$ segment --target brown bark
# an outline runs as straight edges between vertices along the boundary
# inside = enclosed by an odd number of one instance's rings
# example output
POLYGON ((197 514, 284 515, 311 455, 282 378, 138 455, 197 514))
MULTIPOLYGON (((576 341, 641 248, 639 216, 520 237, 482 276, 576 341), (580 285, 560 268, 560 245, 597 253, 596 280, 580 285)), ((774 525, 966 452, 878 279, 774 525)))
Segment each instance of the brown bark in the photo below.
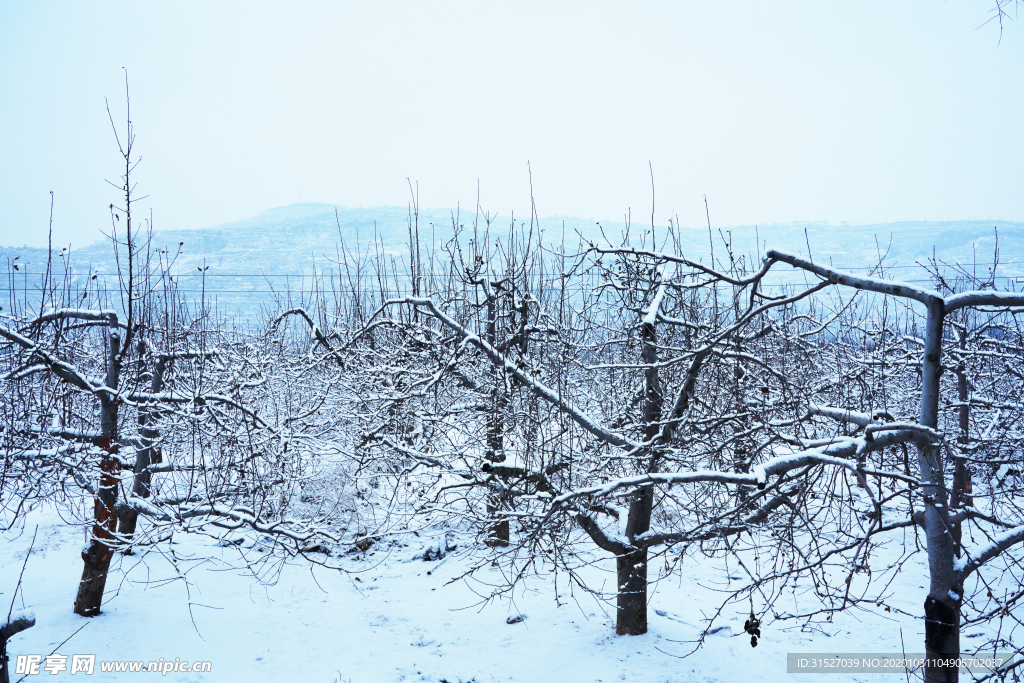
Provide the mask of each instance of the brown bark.
POLYGON ((647 616, 647 550, 643 549, 617 558, 617 572, 618 586, 616 632, 619 635, 642 635, 648 631, 647 616))
MULTIPOLYGON (((94 502, 94 522, 91 541, 82 554, 84 566, 77 596, 74 605, 74 613, 90 617, 99 615, 106 580, 113 551, 117 526, 115 507, 119 482, 120 463, 117 457, 117 399, 105 393, 100 393, 102 446, 104 453, 100 466, 101 472, 99 486, 94 502)), ((114 390, 118 388, 120 372, 120 339, 117 329, 117 319, 112 314, 109 329, 109 353, 106 382, 107 387, 114 390)))
POLYGON ((493 516, 498 519, 489 529, 488 536, 485 540, 485 545, 489 547, 508 547, 510 543, 510 527, 508 519, 503 519, 503 515, 496 514, 500 508, 496 505, 488 505, 487 509, 489 516, 493 516))
POLYGON ((114 509, 116 498, 117 474, 119 466, 113 452, 114 447, 111 439, 105 439, 103 446, 107 454, 101 464, 100 491, 94 501, 94 522, 90 544, 82 553, 84 565, 82 577, 74 606, 74 612, 82 616, 95 616, 99 614, 106 580, 113 553, 117 520, 114 509))

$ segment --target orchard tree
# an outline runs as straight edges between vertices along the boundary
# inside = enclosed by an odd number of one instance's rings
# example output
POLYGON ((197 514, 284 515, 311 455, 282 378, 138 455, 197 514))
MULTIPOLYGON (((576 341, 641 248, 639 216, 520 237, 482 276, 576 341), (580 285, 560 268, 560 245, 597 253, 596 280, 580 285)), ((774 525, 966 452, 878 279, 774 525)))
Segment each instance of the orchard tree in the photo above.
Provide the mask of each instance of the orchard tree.
MULTIPOLYGON (((617 633, 645 633, 650 553, 735 558, 750 573, 748 629, 755 644, 766 613, 779 618, 809 618, 884 599, 870 575, 900 572, 900 563, 878 567, 876 545, 919 528, 925 537, 931 582, 923 611, 930 662, 958 654, 964 582, 997 557, 1014 557, 1024 536, 1021 515, 1011 495, 992 496, 991 508, 970 492, 968 455, 954 457, 948 468, 942 454, 956 444, 963 454, 982 447, 964 435, 972 406, 1001 411, 983 443, 1016 443, 1020 407, 1004 393, 1012 389, 1022 356, 1013 317, 1024 297, 987 288, 946 295, 879 277, 855 276, 774 251, 753 271, 727 247, 727 261, 715 268, 684 258, 676 238, 673 251, 585 244, 577 255, 548 254, 554 275, 525 266, 509 300, 526 303, 523 327, 532 331, 527 354, 515 342, 514 325, 492 334, 486 296, 474 301, 465 295, 475 278, 439 280, 421 294, 386 298, 366 328, 387 326, 415 340, 415 355, 396 345, 384 375, 419 373, 421 381, 395 390, 390 399, 435 428, 403 443, 387 436, 388 427, 371 430, 377 444, 438 473, 432 487, 432 510, 486 521, 475 493, 499 488, 518 532, 499 557, 508 563, 510 585, 525 577, 530 567, 552 562, 581 582, 578 531, 617 560, 617 633), (952 440, 939 424, 943 342, 956 346, 954 402, 960 432, 952 440), (804 576, 813 577, 822 606, 816 613, 786 614, 775 606, 782 589, 804 576), (972 363, 994 358, 1009 365, 982 403, 971 397, 972 363), (503 425, 523 424, 523 432, 505 428, 505 461, 489 460, 485 424, 497 418, 478 411, 504 409, 503 425), (506 378, 508 404, 472 402, 489 365, 506 378), (946 317, 980 308, 993 311, 984 324, 957 322, 955 343, 943 333, 946 317), (924 305, 923 315, 869 299, 868 291, 924 305), (776 274, 787 263, 820 279, 801 285, 776 274), (990 539, 972 551, 961 542, 965 523, 990 539), (850 294, 822 298, 835 284, 850 294)), ((928 665, 926 680, 956 680, 957 670, 928 665)), ((991 460, 992 466, 1014 465, 1021 454, 1011 446, 1007 461, 991 460)), ((507 264, 489 280, 502 282, 515 268, 507 264)))

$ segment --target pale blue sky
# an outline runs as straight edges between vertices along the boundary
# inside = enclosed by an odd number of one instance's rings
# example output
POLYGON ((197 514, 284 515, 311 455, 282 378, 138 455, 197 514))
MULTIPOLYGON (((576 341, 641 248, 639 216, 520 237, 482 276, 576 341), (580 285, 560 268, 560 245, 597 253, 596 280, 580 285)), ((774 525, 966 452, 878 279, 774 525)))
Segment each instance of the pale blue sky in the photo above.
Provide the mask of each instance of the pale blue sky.
POLYGON ((702 224, 705 193, 716 225, 822 220, 864 222, 982 218, 1024 221, 1024 16, 1008 26, 1000 44, 997 26, 983 26, 994 0, 705 2, 456 3, 0 2, 0 245, 44 245, 51 189, 56 193, 55 241, 81 246, 99 237, 117 193, 103 182, 121 171, 103 100, 107 95, 118 123, 124 112, 122 65, 129 70, 137 147, 144 159, 135 175, 160 228, 203 227, 247 217, 265 209, 304 200, 367 206, 405 204, 407 176, 419 181, 423 206, 473 206, 479 179, 483 206, 504 215, 529 209, 527 161, 531 162, 538 213, 616 219, 628 210, 648 222, 651 214, 650 160, 654 170, 659 225, 677 213, 684 224, 702 224))

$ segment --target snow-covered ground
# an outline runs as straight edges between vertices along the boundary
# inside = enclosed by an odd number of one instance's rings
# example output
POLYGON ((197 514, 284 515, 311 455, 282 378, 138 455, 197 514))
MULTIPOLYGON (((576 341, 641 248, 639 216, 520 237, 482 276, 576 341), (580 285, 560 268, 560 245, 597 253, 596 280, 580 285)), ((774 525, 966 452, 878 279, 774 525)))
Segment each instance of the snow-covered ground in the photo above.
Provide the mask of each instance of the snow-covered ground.
MULTIPOLYGON (((234 682, 275 681, 358 682, 423 681, 474 682, 497 681, 820 681, 820 675, 786 673, 787 652, 899 652, 902 638, 909 653, 923 650, 922 622, 896 614, 900 610, 918 614, 926 592, 923 553, 910 559, 886 604, 894 609, 843 613, 824 626, 805 629, 792 622, 768 624, 758 647, 752 649, 742 625, 746 617, 742 604, 715 625, 723 627, 690 657, 678 658, 691 650, 703 616, 718 604, 712 586, 729 580, 722 563, 685 561, 684 571, 658 583, 651 597, 650 632, 642 637, 615 636, 612 609, 585 593, 570 591, 560 576, 558 607, 552 577, 534 578, 510 601, 479 606, 481 585, 449 580, 464 573, 468 560, 456 550, 440 560, 424 561, 421 553, 439 540, 411 536, 388 549, 380 548, 343 560, 354 573, 344 573, 295 560, 277 572, 253 562, 266 556, 253 548, 220 545, 208 537, 181 535, 145 556, 118 557, 108 584, 102 614, 90 620, 71 613, 81 567, 82 531, 62 525, 55 513, 31 513, 27 533, 5 536, 0 557, 0 603, 7 608, 37 522, 40 528, 14 609, 34 609, 38 624, 10 640, 12 667, 18 654, 96 654, 95 674, 41 673, 24 680, 128 680, 152 678, 157 674, 100 672, 100 660, 206 660, 212 663, 211 674, 168 673, 165 680, 234 682), (247 562, 271 582, 258 580, 246 567, 247 562)), ((610 584, 614 562, 609 556, 589 571, 592 585, 610 584)), ((898 680, 894 675, 838 675, 830 680, 898 680)))

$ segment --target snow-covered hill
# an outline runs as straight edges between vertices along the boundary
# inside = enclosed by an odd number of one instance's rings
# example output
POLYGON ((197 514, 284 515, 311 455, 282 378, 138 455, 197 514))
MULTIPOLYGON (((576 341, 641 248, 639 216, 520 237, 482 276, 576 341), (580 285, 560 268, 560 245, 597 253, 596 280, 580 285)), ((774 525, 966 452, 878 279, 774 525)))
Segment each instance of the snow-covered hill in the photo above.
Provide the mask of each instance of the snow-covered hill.
MULTIPOLYGON (((248 317, 279 298, 294 301, 310 288, 313 271, 336 272, 342 242, 353 252, 367 253, 379 248, 402 262, 408 252, 410 214, 407 207, 350 208, 321 204, 297 204, 270 210, 238 222, 196 230, 158 230, 154 235, 153 248, 180 252, 173 269, 187 295, 217 303, 223 312, 248 317)), ((734 255, 745 255, 749 264, 770 248, 810 255, 816 260, 847 269, 870 269, 882 255, 890 277, 914 280, 925 276, 915 264, 933 258, 986 272, 993 260, 998 237, 1000 284, 1004 286, 1024 274, 1024 223, 979 221, 915 222, 868 225, 801 223, 711 229, 712 247, 707 226, 682 227, 684 254, 709 263, 713 248, 716 261, 728 260, 726 244, 731 243, 734 255)), ((582 239, 596 243, 608 239, 619 243, 626 225, 621 221, 597 221, 572 217, 540 217, 544 243, 566 243, 570 249, 582 239)), ((480 216, 455 209, 422 209, 418 221, 422 249, 439 248, 451 239, 454 222, 471 231, 474 223, 485 224, 480 216)), ((101 241, 86 246, 72 245, 71 265, 80 278, 93 273, 112 290, 116 285, 116 262, 109 242, 101 241)), ((0 247, 0 265, 17 258, 17 288, 32 287, 45 267, 46 249, 0 247)), ((630 231, 632 244, 651 244, 650 229, 634 222, 630 231)), ((492 236, 508 237, 513 217, 499 216, 492 222, 492 236)), ((668 230, 658 226, 653 233, 662 247, 668 230)), ((516 231, 526 230, 530 224, 516 216, 516 231)))

